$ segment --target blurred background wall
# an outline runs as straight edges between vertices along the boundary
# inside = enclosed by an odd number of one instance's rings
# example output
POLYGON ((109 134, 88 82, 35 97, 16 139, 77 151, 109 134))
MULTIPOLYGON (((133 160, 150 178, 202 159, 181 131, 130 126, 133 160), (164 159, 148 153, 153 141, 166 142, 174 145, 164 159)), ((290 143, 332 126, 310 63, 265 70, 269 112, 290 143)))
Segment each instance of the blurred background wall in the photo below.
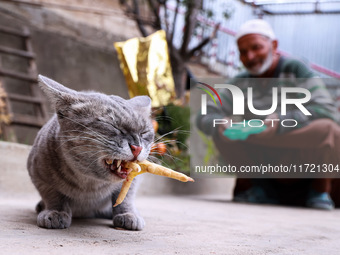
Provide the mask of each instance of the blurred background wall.
MULTIPOLYGON (((113 45, 114 41, 122 41, 139 35, 134 22, 126 18, 118 6, 117 1, 102 1, 102 5, 93 5, 95 1, 58 1, 59 7, 47 5, 52 1, 40 1, 41 5, 28 4, 12 1, 0 1, 0 26, 20 31, 25 27, 29 28, 31 41, 38 72, 76 90, 95 90, 128 98, 127 89, 125 83, 113 45), (73 10, 63 8, 70 4, 81 4, 81 8, 73 10), (107 13, 104 9, 110 9, 107 13)), ((24 72, 26 63, 16 57, 0 53, 1 65, 2 69, 24 72)), ((32 143, 39 128, 15 126, 17 136, 13 141, 28 144, 32 143)), ((25 84, 15 79, 4 77, 3 81, 6 91, 24 95, 28 93, 25 84)), ((0 45, 23 50, 24 45, 17 37, 5 34, 0 34, 0 45)), ((16 104, 14 111, 29 114, 31 110, 23 104, 16 104)), ((49 103, 47 103, 49 115, 53 113, 49 103)))
MULTIPOLYGON (((24 0, 0 0, 0 26, 20 30, 25 27, 29 29, 38 72, 76 90, 97 90, 109 94, 114 94, 127 98, 128 94, 124 78, 112 43, 142 36, 132 14, 123 9, 119 1, 103 0, 98 1, 88 0, 38 0, 34 1, 24 0)), ((329 77, 340 79, 340 52, 338 48, 340 37, 340 28, 337 24, 340 17, 340 0, 319 1, 313 0, 289 0, 285 1, 251 0, 200 0, 200 5, 205 11, 205 15, 197 14, 198 25, 190 39, 189 48, 198 44, 203 38, 210 36, 216 24, 221 23, 216 36, 201 51, 190 59, 188 65, 193 77, 232 77, 244 68, 239 60, 237 47, 233 36, 242 23, 253 18, 263 18, 271 23, 278 37, 280 50, 283 54, 299 58, 308 64, 316 72, 323 77, 329 77)), ((160 16, 166 14, 170 21, 177 12, 176 24, 167 24, 175 29, 174 45, 180 45, 183 40, 183 30, 185 26, 185 4, 176 9, 177 0, 168 0, 164 11, 164 5, 159 10, 160 16)), ((25 63, 17 61, 17 58, 0 53, 0 64, 3 68, 11 70, 25 70, 25 63)), ((17 142, 31 144, 38 129, 19 129, 17 142)), ((0 46, 23 48, 22 43, 12 36, 0 34, 0 46)), ((6 91, 27 94, 26 90, 13 79, 3 78, 7 86, 6 91)), ((330 86, 340 108, 340 89, 330 86)), ((28 107, 18 106, 20 111, 32 111, 28 107)), ((148 10, 144 10, 143 15, 148 17, 148 10)), ((49 107, 48 111, 51 115, 54 110, 49 107)))

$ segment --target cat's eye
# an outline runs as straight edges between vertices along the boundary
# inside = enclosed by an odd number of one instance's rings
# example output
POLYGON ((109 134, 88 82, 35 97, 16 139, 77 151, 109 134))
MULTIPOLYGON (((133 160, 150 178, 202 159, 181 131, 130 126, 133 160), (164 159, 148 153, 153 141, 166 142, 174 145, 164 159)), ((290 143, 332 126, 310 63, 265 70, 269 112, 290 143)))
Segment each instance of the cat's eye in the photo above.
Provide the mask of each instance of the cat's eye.
POLYGON ((143 138, 147 138, 150 134, 150 132, 149 131, 145 131, 141 133, 140 132, 140 136, 143 138))

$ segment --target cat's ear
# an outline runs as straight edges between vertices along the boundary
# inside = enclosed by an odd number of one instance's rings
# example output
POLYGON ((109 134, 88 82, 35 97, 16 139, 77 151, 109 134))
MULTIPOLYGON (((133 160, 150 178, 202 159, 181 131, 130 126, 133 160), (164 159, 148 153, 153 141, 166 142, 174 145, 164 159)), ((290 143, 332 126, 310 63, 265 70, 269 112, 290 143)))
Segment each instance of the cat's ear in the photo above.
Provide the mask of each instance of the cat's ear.
POLYGON ((47 95, 51 97, 62 97, 66 95, 75 95, 77 92, 64 86, 61 84, 49 78, 42 75, 39 75, 38 78, 39 84, 40 86, 47 95))
POLYGON ((134 109, 142 114, 147 117, 150 117, 151 113, 151 101, 150 97, 146 96, 137 96, 130 99, 128 101, 129 103, 134 109))
POLYGON ((39 84, 42 89, 50 99, 55 105, 57 108, 59 104, 61 104, 68 105, 73 103, 76 100, 77 96, 77 92, 64 86, 61 84, 51 79, 41 75, 39 75, 38 78, 39 84))

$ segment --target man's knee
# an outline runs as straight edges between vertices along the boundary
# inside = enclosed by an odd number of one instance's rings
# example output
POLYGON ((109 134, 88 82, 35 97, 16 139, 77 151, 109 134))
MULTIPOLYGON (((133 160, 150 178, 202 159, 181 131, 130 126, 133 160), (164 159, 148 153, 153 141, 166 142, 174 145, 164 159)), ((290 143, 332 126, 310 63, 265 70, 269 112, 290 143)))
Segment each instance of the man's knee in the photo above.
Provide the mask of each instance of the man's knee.
POLYGON ((336 151, 340 151, 340 128, 338 124, 334 121, 330 119, 317 119, 319 120, 315 120, 310 123, 309 128, 315 133, 315 137, 319 137, 320 141, 319 146, 324 149, 330 150, 330 152, 331 152, 336 149, 336 151))
POLYGON ((340 130, 339 126, 334 120, 330 119, 323 118, 325 119, 318 119, 313 121, 308 125, 311 129, 315 129, 319 131, 329 132, 330 131, 338 131, 340 130))

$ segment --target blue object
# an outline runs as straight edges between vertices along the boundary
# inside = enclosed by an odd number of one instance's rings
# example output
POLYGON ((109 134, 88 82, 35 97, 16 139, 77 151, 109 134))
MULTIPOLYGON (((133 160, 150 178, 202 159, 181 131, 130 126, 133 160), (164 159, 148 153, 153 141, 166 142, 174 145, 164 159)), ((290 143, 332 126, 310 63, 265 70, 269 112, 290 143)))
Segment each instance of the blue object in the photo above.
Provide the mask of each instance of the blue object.
POLYGON ((246 126, 240 125, 238 124, 233 126, 226 129, 223 134, 231 140, 245 140, 252 134, 257 134, 262 132, 267 128, 266 125, 259 126, 264 122, 262 122, 259 120, 252 120, 251 123, 252 126, 249 126, 248 123, 249 121, 246 122, 246 126), (251 127, 254 126, 256 127, 251 127))
POLYGON ((334 209, 334 203, 333 201, 327 192, 317 192, 313 190, 310 190, 306 203, 306 206, 312 208, 326 210, 330 210, 334 209))
POLYGON ((240 193, 236 194, 233 199, 234 202, 243 202, 250 203, 269 204, 279 204, 279 200, 276 198, 276 194, 272 194, 272 197, 268 196, 267 192, 261 187, 259 186, 254 186, 249 189, 240 193))

